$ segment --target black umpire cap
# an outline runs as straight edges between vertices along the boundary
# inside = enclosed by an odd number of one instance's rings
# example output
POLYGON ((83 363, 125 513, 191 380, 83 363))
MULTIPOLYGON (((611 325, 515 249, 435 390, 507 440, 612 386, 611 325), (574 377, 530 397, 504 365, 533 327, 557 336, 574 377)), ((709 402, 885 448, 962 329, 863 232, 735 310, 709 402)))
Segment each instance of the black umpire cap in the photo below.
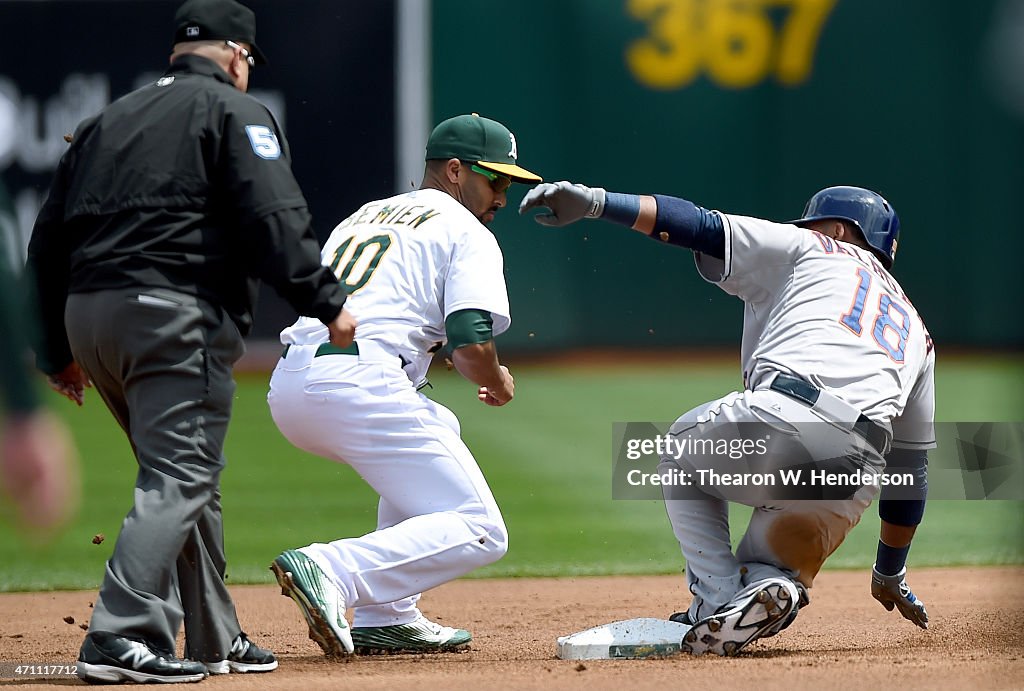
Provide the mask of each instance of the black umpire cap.
POLYGON ((178 9, 175 15, 175 26, 174 43, 207 40, 228 40, 247 43, 251 46, 254 59, 257 64, 267 64, 266 57, 255 42, 256 25, 254 12, 235 0, 187 0, 178 9))

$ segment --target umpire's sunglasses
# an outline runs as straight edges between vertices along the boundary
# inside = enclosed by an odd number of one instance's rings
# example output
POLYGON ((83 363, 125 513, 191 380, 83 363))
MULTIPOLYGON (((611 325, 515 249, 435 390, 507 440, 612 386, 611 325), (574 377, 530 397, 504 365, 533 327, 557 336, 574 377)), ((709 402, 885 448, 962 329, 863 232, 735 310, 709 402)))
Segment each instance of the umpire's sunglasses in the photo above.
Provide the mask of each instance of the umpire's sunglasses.
POLYGON ((251 69, 255 68, 255 58, 252 53, 233 41, 229 40, 225 40, 224 43, 230 48, 238 50, 245 59, 251 69))

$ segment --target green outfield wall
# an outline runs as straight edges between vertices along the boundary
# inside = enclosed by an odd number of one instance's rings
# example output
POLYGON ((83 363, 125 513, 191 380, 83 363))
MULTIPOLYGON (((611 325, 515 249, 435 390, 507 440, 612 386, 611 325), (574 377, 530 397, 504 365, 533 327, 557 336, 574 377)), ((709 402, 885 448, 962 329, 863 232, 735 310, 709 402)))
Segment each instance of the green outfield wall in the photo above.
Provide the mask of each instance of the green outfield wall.
MULTIPOLYGON (((674 194, 723 211, 782 220, 796 218, 810 194, 827 185, 852 184, 878 189, 895 205, 904 227, 894 271, 940 344, 1021 348, 1024 338, 1017 235, 1024 224, 1018 211, 1024 191, 1024 0, 575 0, 522 0, 512 3, 434 0, 432 19, 433 119, 474 111, 506 122, 517 136, 520 162, 550 180, 569 179, 621 191, 674 194)), ((688 252, 664 247, 599 221, 561 230, 546 229, 506 211, 493 224, 504 249, 514 319, 505 347, 549 349, 571 346, 664 346, 736 344, 740 331, 741 304, 697 277, 688 252)), ((510 194, 510 206, 519 202, 525 188, 510 194)))
MULTIPOLYGON (((418 170, 396 171, 397 150, 415 162, 420 150, 399 141, 452 114, 476 111, 506 122, 516 134, 522 163, 551 180, 567 178, 616 190, 680 195, 710 208, 783 220, 795 218, 812 192, 831 184, 856 184, 878 189, 897 207, 905 227, 894 271, 930 327, 940 350, 956 346, 1023 349, 1022 271, 1018 269, 1019 197, 1024 196, 1024 0, 520 0, 503 3, 475 0, 247 0, 260 18, 260 39, 273 63, 255 72, 252 93, 274 109, 287 132, 297 176, 310 205, 320 239, 362 202, 414 185, 418 170), (430 46, 421 64, 397 59, 402 51, 419 56, 419 40, 430 46), (426 108, 421 124, 404 125, 399 103, 415 115, 426 108)), ((737 346, 741 304, 698 278, 688 252, 662 246, 599 221, 551 231, 508 211, 499 214, 493 228, 504 247, 514 326, 502 339, 503 352, 556 350, 584 346, 737 346)), ((0 239, 11 257, 23 256, 31 226, 69 133, 80 120, 159 73, 167 58, 171 19, 180 0, 0 0, 0 27, 18 27, 0 42, 0 176, 13 202, 0 221, 0 239), (45 43, 64 49, 39 53, 45 43)), ((255 338, 270 339, 294 319, 294 312, 266 289, 260 299, 255 338)), ((516 186, 508 201, 516 206, 526 187, 516 186)))

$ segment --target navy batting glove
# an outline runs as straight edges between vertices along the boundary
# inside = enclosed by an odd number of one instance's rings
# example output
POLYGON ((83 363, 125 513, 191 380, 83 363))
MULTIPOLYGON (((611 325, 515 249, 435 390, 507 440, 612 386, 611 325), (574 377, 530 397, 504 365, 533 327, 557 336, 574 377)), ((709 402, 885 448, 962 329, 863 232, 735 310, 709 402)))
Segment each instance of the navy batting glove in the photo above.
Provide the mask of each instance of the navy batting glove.
POLYGON ((535 215, 535 221, 543 225, 559 227, 573 223, 584 218, 600 218, 603 212, 606 193, 603 188, 592 188, 579 184, 573 184, 567 181, 560 181, 556 183, 543 183, 530 190, 520 203, 519 214, 533 208, 546 208, 550 212, 535 215))
POLYGON ((899 573, 892 575, 883 575, 874 566, 872 571, 871 594, 877 600, 890 612, 897 607, 902 616, 923 629, 928 629, 928 615, 923 602, 914 595, 905 581, 906 570, 905 566, 899 573))

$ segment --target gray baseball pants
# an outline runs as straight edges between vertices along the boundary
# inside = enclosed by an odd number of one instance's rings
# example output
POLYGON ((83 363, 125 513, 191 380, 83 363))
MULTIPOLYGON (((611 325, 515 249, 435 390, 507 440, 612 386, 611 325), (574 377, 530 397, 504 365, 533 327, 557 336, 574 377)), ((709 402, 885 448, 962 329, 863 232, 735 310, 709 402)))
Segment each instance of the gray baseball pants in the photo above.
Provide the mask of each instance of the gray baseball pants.
MULTIPOLYGON (((828 556, 841 544, 878 491, 878 487, 838 488, 838 496, 808 500, 818 489, 812 485, 796 487, 788 497, 785 488, 725 485, 698 489, 665 487, 666 511, 686 561, 686 579, 693 597, 688 613, 696 621, 717 612, 747 586, 767 577, 798 581, 808 588, 828 556), (728 505, 730 501, 754 507, 748 527, 734 554, 731 547, 728 505)), ((741 458, 712 454, 686 454, 679 460, 662 458, 661 470, 682 468, 692 473, 740 473, 779 476, 779 470, 802 468, 802 477, 809 477, 810 467, 826 468, 829 458, 837 470, 858 467, 880 472, 885 464, 882 456, 856 433, 822 417, 806 405, 772 390, 737 392, 698 407, 678 418, 669 432, 676 438, 768 440, 762 453, 746 453, 741 458)), ((856 411, 850 408, 847 420, 856 416, 856 411)))
POLYGON ((90 631, 105 631, 146 641, 155 650, 174 654, 177 633, 184 622, 186 638, 185 658, 208 662, 224 660, 240 626, 224 581, 225 563, 219 480, 225 461, 223 450, 235 387, 231 368, 244 351, 242 337, 224 310, 197 298, 167 290, 138 288, 69 295, 64 317, 73 354, 128 437, 139 464, 133 506, 125 517, 90 620, 90 631))

